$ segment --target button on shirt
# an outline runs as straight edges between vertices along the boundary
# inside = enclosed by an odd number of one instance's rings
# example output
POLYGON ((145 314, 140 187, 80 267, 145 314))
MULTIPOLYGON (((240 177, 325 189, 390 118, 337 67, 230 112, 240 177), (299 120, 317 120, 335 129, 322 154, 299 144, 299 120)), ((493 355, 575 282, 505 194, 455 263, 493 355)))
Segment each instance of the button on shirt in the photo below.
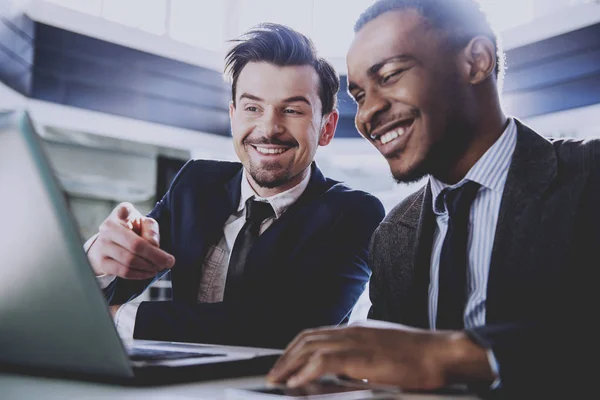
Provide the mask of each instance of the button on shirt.
MULTIPOLYGON (((254 196, 256 201, 266 201, 272 206, 275 213, 274 217, 266 219, 261 225, 260 235, 286 212, 288 208, 294 204, 306 190, 310 180, 310 173, 297 185, 286 191, 267 198, 259 197, 249 184, 245 169, 241 181, 241 197, 236 211, 229 217, 224 226, 222 239, 209 249, 204 261, 197 298, 198 302, 205 303, 219 302, 223 299, 230 255, 235 241, 245 222, 246 213, 245 206, 246 200, 254 196)), ((114 319, 116 327, 122 339, 127 340, 133 339, 135 320, 139 303, 127 303, 119 308, 114 319)))
MULTIPOLYGON (((510 118, 507 127, 497 140, 475 164, 461 181, 451 187, 459 187, 469 180, 479 183, 481 187, 470 209, 469 226, 469 234, 467 246, 467 283, 468 295, 464 315, 464 323, 465 329, 484 325, 486 318, 486 303, 487 285, 492 251, 502 196, 513 154, 516 146, 517 135, 516 122, 510 118)), ((429 179, 433 201, 433 209, 436 221, 431 258, 430 281, 428 302, 429 312, 429 322, 432 329, 436 328, 439 268, 441 250, 448 226, 448 212, 441 192, 448 186, 431 175, 429 179)))

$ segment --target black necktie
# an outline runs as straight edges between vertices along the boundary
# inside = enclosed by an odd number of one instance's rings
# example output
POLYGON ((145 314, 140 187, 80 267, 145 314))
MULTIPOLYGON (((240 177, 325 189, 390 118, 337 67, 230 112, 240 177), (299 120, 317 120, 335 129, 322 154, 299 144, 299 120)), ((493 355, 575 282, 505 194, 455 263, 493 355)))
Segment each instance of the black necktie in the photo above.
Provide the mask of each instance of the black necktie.
POLYGON ((240 299, 244 268, 247 256, 250 250, 259 237, 260 227, 264 220, 275 215, 272 206, 266 202, 255 201, 252 196, 245 202, 246 212, 246 221, 236 238, 230 257, 224 296, 225 301, 231 301, 235 302, 240 299))
POLYGON ((448 211, 448 227, 442 247, 439 266, 439 289, 437 303, 436 329, 448 329, 459 330, 464 327, 464 311, 467 299, 467 250, 469 217, 471 205, 480 187, 478 183, 469 181, 456 189, 446 189, 444 194, 446 206, 448 211))

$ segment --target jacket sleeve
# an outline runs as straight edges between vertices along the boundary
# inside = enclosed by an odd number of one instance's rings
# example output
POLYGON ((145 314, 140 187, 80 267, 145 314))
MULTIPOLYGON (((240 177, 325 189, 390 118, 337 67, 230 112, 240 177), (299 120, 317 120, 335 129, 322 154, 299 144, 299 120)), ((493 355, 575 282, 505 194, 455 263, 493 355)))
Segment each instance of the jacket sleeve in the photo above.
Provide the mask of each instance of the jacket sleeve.
POLYGON ((264 290, 260 293, 252 293, 243 304, 217 303, 143 302, 138 310, 134 338, 141 339, 186 341, 206 343, 221 343, 276 348, 282 348, 302 330, 314 327, 339 324, 348 316, 362 292, 371 273, 367 264, 368 246, 371 235, 383 217, 385 212, 381 203, 375 197, 362 193, 343 213, 338 212, 331 225, 316 232, 297 248, 291 260, 292 267, 285 269, 286 273, 276 273, 260 277, 264 290))
MULTIPOLYGON (((170 270, 165 270, 158 274, 153 278, 142 280, 129 280, 121 278, 116 278, 110 285, 103 289, 104 294, 110 305, 114 305, 123 304, 134 299, 144 292, 144 290, 167 274, 170 270)), ((170 253, 171 247, 169 240, 171 225, 171 214, 170 209, 171 195, 174 189, 181 180, 188 168, 194 161, 190 160, 182 167, 173 180, 169 190, 155 206, 147 216, 154 219, 158 222, 161 241, 161 249, 170 253)))
POLYGON ((487 325, 467 330, 467 334, 477 343, 488 349, 492 349, 498 364, 503 394, 517 396, 533 394, 537 396, 555 398, 563 395, 576 396, 578 390, 589 393, 586 388, 596 378, 598 347, 596 343, 599 329, 593 326, 591 314, 584 317, 576 310, 574 314, 587 318, 589 322, 580 319, 578 324, 573 320, 560 321, 547 319, 534 321, 511 322, 487 325))
MULTIPOLYGON (((596 251, 600 243, 600 216, 598 207, 600 196, 600 142, 594 141, 562 149, 563 163, 570 165, 579 164, 579 171, 589 172, 586 185, 577 204, 573 204, 575 216, 571 230, 570 243, 565 243, 571 249, 561 268, 556 290, 549 293, 532 292, 531 297, 540 303, 539 312, 534 315, 529 315, 527 321, 513 321, 474 328, 467 331, 475 341, 492 350, 498 362, 503 389, 508 392, 519 394, 534 392, 538 398, 542 396, 557 398, 563 394, 572 399, 580 394, 594 393, 597 379, 599 348, 597 343, 600 336, 598 320, 598 295, 597 284, 600 278, 596 251)), ((547 279, 542 275, 537 278, 541 280, 547 279)))

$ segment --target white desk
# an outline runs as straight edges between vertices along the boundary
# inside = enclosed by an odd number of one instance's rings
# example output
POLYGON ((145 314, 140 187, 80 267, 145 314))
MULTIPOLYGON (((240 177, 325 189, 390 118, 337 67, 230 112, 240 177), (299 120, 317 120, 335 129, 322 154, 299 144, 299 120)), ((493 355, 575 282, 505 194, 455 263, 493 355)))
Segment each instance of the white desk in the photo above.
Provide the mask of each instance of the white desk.
MULTIPOLYGON (((57 399, 84 399, 88 400, 103 399, 119 400, 124 399, 141 399, 146 400, 165 399, 226 400, 225 389, 233 387, 249 387, 260 386, 265 382, 262 376, 193 383, 146 388, 135 388, 109 385, 75 381, 23 376, 4 374, 0 374, 0 396, 1 400, 25 399, 29 400, 42 399, 52 400, 57 399)), ((478 399, 474 396, 445 396, 417 394, 405 394, 398 396, 398 399, 409 400, 478 399)))

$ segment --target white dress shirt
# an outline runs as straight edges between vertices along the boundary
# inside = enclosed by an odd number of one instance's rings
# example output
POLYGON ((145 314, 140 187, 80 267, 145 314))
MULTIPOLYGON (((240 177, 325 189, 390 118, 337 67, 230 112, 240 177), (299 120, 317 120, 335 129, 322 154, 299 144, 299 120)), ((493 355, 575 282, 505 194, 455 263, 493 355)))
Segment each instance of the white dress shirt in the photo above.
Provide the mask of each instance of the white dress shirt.
MULTIPOLYGON (((254 197, 258 201, 264 201, 270 203, 274 211, 274 216, 265 220, 261 225, 260 235, 286 212, 288 208, 296 202, 305 191, 310 181, 310 170, 306 177, 297 185, 286 191, 267 198, 260 197, 249 184, 245 169, 241 181, 241 198, 235 213, 231 215, 225 223, 222 237, 216 245, 211 246, 203 263, 197 299, 201 302, 218 302, 223 300, 229 260, 234 243, 245 222, 246 213, 245 204, 250 197, 254 197)), ((130 302, 119 307, 114 319, 115 325, 119 334, 123 340, 132 340, 139 302, 130 302)), ((103 288, 109 285, 116 277, 107 275, 96 277, 103 288)), ((95 235, 85 245, 86 252, 93 242, 95 235)))
POLYGON ((204 262, 198 295, 198 301, 204 303, 219 302, 223 300, 229 260, 235 241, 245 222, 246 213, 245 204, 248 199, 252 197, 259 201, 269 202, 274 211, 274 217, 265 219, 261 225, 259 233, 261 234, 293 204, 297 201, 308 185, 310 178, 310 173, 305 177, 301 183, 286 191, 267 198, 262 198, 256 194, 248 182, 245 170, 244 169, 241 186, 241 196, 236 212, 229 217, 224 226, 224 235, 218 243, 210 248, 204 262))
MULTIPOLYGON (((468 181, 474 181, 481 185, 470 210, 469 225, 469 233, 467 245, 467 281, 468 296, 464 316, 464 327, 469 328, 485 325, 486 316, 486 296, 491 256, 502 196, 513 154, 516 146, 517 130, 515 121, 510 119, 505 130, 497 140, 475 164, 461 181, 454 185, 450 186, 431 176, 429 179, 431 188, 436 224, 432 248, 429 293, 429 322, 432 329, 436 328, 437 304, 439 285, 439 269, 441 250, 448 226, 448 211, 441 192, 447 187, 458 188, 468 181)), ((497 365, 492 353, 488 352, 492 367, 499 376, 497 365)))

